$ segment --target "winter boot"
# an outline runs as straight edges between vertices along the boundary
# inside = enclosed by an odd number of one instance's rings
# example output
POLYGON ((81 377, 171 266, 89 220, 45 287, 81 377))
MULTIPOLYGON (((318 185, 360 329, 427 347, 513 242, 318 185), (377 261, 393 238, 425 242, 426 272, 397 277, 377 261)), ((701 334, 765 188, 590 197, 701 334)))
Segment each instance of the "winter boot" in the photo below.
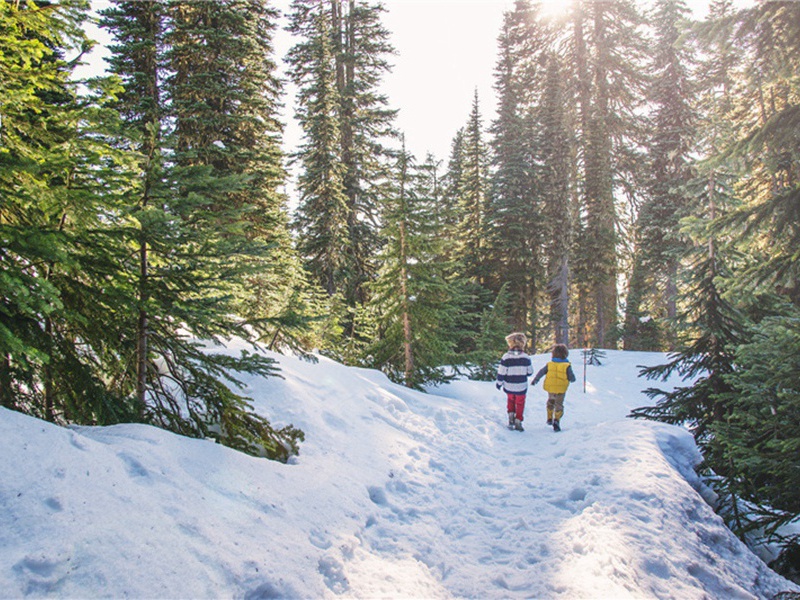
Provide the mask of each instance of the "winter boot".
POLYGON ((558 419, 554 419, 552 423, 553 429, 555 432, 559 432, 561 431, 560 424, 558 419))
POLYGON ((524 429, 522 425, 522 421, 518 420, 516 420, 515 424, 515 428, 516 430, 521 432, 525 430, 524 429))
POLYGON ((514 412, 508 412, 508 425, 509 429, 514 429, 516 421, 514 412))

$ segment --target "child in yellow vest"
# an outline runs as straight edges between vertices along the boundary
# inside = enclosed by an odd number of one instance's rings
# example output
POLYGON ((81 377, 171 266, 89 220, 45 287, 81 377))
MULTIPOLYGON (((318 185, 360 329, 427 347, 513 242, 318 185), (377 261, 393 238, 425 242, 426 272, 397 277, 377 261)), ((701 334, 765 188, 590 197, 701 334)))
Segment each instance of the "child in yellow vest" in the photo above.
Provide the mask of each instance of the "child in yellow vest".
POLYGON ((567 347, 563 344, 556 344, 552 351, 552 360, 545 365, 537 374, 530 384, 534 385, 543 377, 545 378, 543 386, 548 393, 547 408, 547 424, 552 426, 555 432, 561 431, 560 423, 564 410, 564 398, 570 382, 574 382, 576 379, 570 363, 567 359, 568 353, 567 347))

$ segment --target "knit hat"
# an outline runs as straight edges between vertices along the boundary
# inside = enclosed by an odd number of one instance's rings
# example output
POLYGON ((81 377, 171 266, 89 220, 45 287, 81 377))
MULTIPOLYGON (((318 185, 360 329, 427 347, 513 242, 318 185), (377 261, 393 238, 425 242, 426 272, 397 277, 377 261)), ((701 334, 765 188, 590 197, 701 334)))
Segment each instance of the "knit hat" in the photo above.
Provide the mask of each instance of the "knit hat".
POLYGON ((525 334, 521 332, 515 332, 508 335, 505 339, 508 343, 509 347, 514 348, 524 349, 527 342, 527 338, 525 334))

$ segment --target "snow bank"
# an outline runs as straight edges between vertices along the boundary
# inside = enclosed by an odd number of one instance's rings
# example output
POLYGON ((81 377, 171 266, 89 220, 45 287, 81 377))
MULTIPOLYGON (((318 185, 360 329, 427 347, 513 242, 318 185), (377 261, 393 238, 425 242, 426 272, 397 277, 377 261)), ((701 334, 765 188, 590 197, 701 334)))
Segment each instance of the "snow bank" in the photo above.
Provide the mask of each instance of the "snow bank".
POLYGON ((421 394, 392 384, 379 372, 344 367, 324 358, 315 364, 278 356, 284 379, 246 379, 256 406, 278 425, 292 423, 307 432, 300 456, 285 465, 246 456, 207 441, 184 438, 141 425, 64 429, 0 408, 0 596, 79 598, 437 598, 770 598, 780 591, 800 589, 773 573, 726 529, 702 498, 703 489, 692 470, 700 458, 689 433, 675 427, 625 419, 631 409, 646 403, 636 365, 663 362, 663 355, 611 352, 601 367, 589 367, 587 393, 582 393, 582 363, 572 355, 579 381, 568 391, 562 433, 556 434, 544 424, 544 391, 530 390, 525 433, 507 431, 504 399, 491 383, 460 381, 421 394))

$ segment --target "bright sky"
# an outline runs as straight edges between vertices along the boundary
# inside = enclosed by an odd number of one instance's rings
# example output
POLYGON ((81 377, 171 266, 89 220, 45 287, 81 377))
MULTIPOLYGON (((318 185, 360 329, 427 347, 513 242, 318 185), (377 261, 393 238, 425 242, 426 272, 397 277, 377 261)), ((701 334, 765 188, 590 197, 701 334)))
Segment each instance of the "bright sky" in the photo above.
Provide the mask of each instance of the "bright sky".
MULTIPOLYGON (((496 61, 497 41, 505 11, 513 8, 514 0, 385 0, 384 26, 391 32, 391 40, 398 53, 393 59, 394 69, 384 79, 384 91, 388 96, 391 108, 399 109, 397 128, 405 134, 407 149, 421 161, 429 151, 446 163, 450 153, 450 145, 457 130, 466 124, 471 108, 474 92, 478 92, 484 126, 488 126, 495 115, 493 76, 496 61)), ((284 121, 286 125, 284 149, 289 152, 296 147, 301 137, 300 129, 292 121, 293 90, 287 85, 284 121)), ((282 59, 292 43, 291 36, 283 30, 287 20, 283 18, 275 40, 278 58, 282 59)), ((541 0, 545 10, 555 12, 567 5, 570 0, 541 0)), ((708 0, 686 0, 700 18, 705 15, 708 0)), ((274 6, 285 13, 290 9, 291 0, 274 0, 274 6)), ((95 30, 90 33, 103 43, 108 38, 95 30)), ((94 7, 107 6, 106 0, 93 0, 94 7)), ((738 0, 737 3, 752 3, 752 0, 738 0)))
MULTIPOLYGON (((484 127, 488 127, 497 112, 493 81, 497 50, 497 39, 501 30, 504 12, 513 8, 514 0, 382 0, 386 10, 383 19, 397 53, 393 58, 394 70, 385 77, 383 90, 388 96, 391 108, 399 109, 397 127, 405 136, 407 149, 420 161, 429 151, 446 164, 452 140, 458 130, 466 124, 470 113, 474 94, 477 89, 484 127)), ((295 146, 301 134, 288 113, 284 149, 289 150, 295 146)), ((556 14, 568 7, 570 0, 539 0, 545 13, 556 14)), ((701 19, 707 12, 708 0, 685 0, 701 19)), ((275 42, 280 54, 293 42, 287 32, 280 32, 275 42)), ((287 13, 292 0, 276 0, 274 6, 287 13)), ((287 97, 287 106, 291 105, 290 88, 287 97)), ((754 0, 736 0, 737 4, 754 0)))
MULTIPOLYGON (((459 128, 466 124, 471 108, 474 91, 478 90, 482 113, 485 117, 494 111, 492 79, 496 55, 496 40, 500 30, 504 11, 513 6, 513 0, 386 0, 383 23, 391 35, 391 42, 398 53, 390 60, 394 65, 393 71, 385 77, 383 90, 388 96, 391 108, 399 109, 397 128, 405 134, 407 149, 422 161, 428 151, 440 159, 448 159, 452 139, 459 128)), ((285 146, 287 150, 296 144, 301 134, 295 125, 287 123, 285 146)), ((275 38, 279 53, 288 48, 292 41, 287 32, 282 32, 275 38)), ((274 3, 281 11, 288 12, 291 0, 279 0, 274 3)))

